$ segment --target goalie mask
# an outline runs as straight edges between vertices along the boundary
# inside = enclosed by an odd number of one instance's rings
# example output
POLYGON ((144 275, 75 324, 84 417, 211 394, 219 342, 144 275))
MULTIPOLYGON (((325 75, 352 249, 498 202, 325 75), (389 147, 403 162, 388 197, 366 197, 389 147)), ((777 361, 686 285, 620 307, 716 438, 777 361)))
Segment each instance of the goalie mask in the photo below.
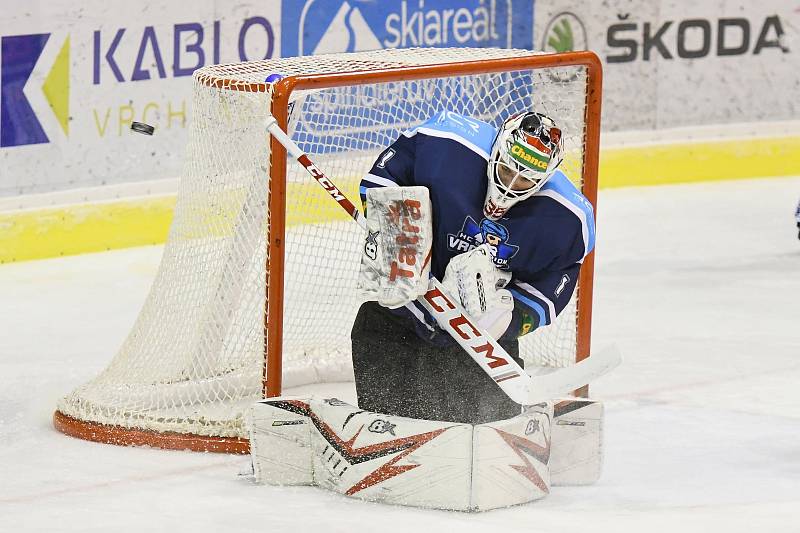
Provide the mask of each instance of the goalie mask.
POLYGON ((487 169, 488 186, 484 209, 484 217, 497 221, 516 203, 529 197, 539 190, 553 174, 562 161, 563 155, 563 143, 561 131, 552 119, 542 114, 534 112, 524 112, 509 117, 501 126, 494 141, 487 169))

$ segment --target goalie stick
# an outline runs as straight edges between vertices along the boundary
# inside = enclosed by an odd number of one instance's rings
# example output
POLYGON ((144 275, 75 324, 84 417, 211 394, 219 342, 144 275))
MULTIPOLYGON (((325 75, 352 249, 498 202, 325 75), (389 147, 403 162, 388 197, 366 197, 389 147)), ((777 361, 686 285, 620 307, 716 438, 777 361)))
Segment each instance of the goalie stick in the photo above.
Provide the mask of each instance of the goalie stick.
MULTIPOLYGON (((431 277, 428 292, 417 300, 435 319, 440 327, 449 333, 464 350, 497 384, 512 401, 524 405, 530 405, 546 401, 587 384, 617 366, 621 360, 619 352, 614 348, 600 352, 571 366, 557 369, 545 374, 530 375, 482 328, 469 317, 458 302, 447 295, 436 277, 431 277)), ((267 129, 346 212, 365 230, 366 220, 359 210, 309 158, 300 148, 280 127, 274 117, 270 116, 266 122, 267 129)))

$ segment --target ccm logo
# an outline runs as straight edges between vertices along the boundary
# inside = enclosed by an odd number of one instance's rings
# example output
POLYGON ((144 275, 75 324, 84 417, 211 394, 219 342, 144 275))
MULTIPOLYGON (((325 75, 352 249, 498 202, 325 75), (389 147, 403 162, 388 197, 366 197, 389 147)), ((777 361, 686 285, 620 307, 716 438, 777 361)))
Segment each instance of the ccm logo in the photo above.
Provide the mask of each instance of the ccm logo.
POLYGON ((298 159, 308 170, 313 176, 326 190, 335 200, 340 201, 346 199, 345 197, 336 187, 323 172, 316 167, 304 154, 303 156, 298 159))
MULTIPOLYGON (((448 320, 449 324, 458 334, 463 339, 467 341, 478 341, 470 344, 469 348, 479 355, 482 355, 487 361, 488 367, 492 369, 509 364, 507 360, 501 356, 493 355, 494 348, 462 313, 458 313, 458 315, 448 320)), ((424 295, 425 300, 439 313, 447 313, 456 309, 452 302, 437 288, 433 288, 424 295)), ((519 374, 517 374, 509 377, 515 377, 519 374)))
POLYGON ((314 174, 318 181, 335 200, 339 201, 345 198, 335 186, 328 178, 314 167, 312 170, 314 174))

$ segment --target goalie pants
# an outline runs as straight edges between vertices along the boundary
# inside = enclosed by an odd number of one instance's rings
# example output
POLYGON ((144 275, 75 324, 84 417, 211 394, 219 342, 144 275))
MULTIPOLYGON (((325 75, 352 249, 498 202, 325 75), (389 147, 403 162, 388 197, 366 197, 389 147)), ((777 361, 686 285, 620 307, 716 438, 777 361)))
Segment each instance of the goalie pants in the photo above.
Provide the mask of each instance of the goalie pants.
MULTIPOLYGON (((366 302, 360 308, 352 330, 352 353, 359 407, 365 410, 403 417, 461 423, 479 424, 513 417, 521 413, 521 407, 509 399, 489 376, 454 341, 441 347, 421 338, 415 333, 411 319, 395 315, 375 302, 366 302)), ((501 345, 522 366, 517 339, 501 341, 501 345)))

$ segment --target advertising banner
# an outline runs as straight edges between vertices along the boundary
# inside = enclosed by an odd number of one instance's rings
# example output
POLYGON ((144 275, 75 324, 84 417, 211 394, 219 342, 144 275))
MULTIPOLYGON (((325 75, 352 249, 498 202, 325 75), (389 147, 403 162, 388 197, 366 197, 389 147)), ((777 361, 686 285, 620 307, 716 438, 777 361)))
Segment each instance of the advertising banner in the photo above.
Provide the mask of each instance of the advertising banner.
POLYGON ((228 2, 217 0, 199 0, 190 4, 160 2, 50 1, 33 9, 27 1, 13 0, 4 2, 0 25, 0 197, 81 187, 177 177, 180 172, 191 114, 191 77, 194 69, 213 63, 261 59, 280 54, 280 5, 272 2, 228 2), (156 135, 148 139, 130 131, 131 121, 142 121, 156 126, 156 135))
POLYGON ((284 57, 339 52, 350 52, 383 48, 430 47, 472 47, 531 48, 531 23, 533 2, 512 2, 507 0, 404 0, 389 2, 376 2, 372 0, 284 0, 282 16, 282 52, 284 57))
MULTIPOLYGON (((518 5, 506 0, 402 0, 398 2, 375 2, 371 0, 307 0, 283 2, 281 22, 281 49, 283 56, 313 55, 371 50, 384 48, 431 47, 514 47, 531 49, 532 45, 532 2, 518 5)), ((357 143, 367 137, 385 145, 391 143, 399 128, 414 126, 411 116, 394 115, 391 124, 377 122, 367 127, 354 128, 342 126, 338 117, 364 112, 354 107, 349 88, 327 91, 322 95, 310 95, 304 105, 295 108, 296 128, 303 149, 313 151, 322 139, 334 137, 340 145, 328 148, 335 150, 347 149, 347 143, 357 143), (313 115, 313 121, 305 120, 304 111, 313 115)), ((462 112, 486 119, 477 91, 485 91, 484 87, 462 78, 422 81, 413 84, 391 83, 357 89, 374 110, 374 116, 387 116, 390 111, 398 111, 396 101, 407 101, 409 109, 436 94, 447 94, 449 98, 459 98, 466 104, 462 112)), ((497 83, 514 84, 522 81, 499 76, 497 83)))
POLYGON ((800 37, 800 4, 789 0, 713 0, 702 2, 687 0, 610 0, 602 2, 588 2, 577 0, 540 0, 535 3, 534 45, 543 50, 591 49, 599 55, 604 64, 603 130, 608 131, 667 128, 719 124, 788 120, 800 117, 800 37))

